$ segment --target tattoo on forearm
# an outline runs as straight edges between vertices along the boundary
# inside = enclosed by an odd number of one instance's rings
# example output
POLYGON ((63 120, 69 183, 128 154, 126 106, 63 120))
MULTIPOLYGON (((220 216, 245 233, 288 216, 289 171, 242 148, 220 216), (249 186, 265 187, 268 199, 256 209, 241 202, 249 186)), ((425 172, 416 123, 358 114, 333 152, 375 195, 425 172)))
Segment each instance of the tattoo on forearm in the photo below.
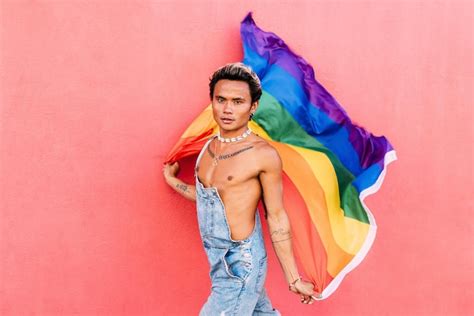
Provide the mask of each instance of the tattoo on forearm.
POLYGON ((283 228, 279 228, 279 229, 272 231, 271 236, 271 237, 275 237, 289 235, 290 233, 289 231, 285 231, 283 228))
POLYGON ((291 237, 285 239, 279 240, 272 240, 272 243, 282 242, 283 241, 289 240, 293 237, 289 236, 291 237))
POLYGON ((177 188, 183 191, 183 192, 187 192, 187 190, 188 186, 184 184, 176 184, 176 188, 177 188))
POLYGON ((279 228, 279 229, 272 231, 271 236, 272 243, 279 242, 291 239, 291 236, 290 231, 284 230, 283 228, 279 228))

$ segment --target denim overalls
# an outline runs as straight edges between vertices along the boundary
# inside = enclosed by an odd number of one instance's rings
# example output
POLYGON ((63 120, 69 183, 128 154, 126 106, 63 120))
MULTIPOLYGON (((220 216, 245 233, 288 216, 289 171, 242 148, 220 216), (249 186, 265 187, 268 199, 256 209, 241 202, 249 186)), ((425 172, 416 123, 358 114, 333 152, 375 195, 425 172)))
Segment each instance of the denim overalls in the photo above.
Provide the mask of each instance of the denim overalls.
POLYGON ((206 302, 201 309, 199 316, 227 315, 231 316, 264 315, 281 315, 278 311, 274 309, 266 293, 264 286, 267 270, 267 254, 265 249, 258 207, 255 216, 255 227, 249 237, 244 240, 232 240, 226 216, 224 204, 215 187, 206 188, 199 180, 197 173, 197 169, 200 159, 206 148, 214 137, 211 137, 203 147, 197 159, 195 171, 197 213, 200 233, 203 244, 210 266, 210 276, 212 284, 211 293, 206 302))

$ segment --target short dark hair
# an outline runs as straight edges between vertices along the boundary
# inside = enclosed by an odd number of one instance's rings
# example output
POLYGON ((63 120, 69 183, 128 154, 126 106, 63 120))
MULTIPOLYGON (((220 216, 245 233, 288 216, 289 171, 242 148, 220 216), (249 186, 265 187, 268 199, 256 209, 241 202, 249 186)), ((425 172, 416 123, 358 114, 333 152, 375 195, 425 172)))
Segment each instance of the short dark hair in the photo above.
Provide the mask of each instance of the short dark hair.
POLYGON ((261 82, 257 75, 251 68, 251 67, 240 62, 235 63, 230 63, 218 68, 210 78, 209 86, 210 90, 210 96, 211 100, 213 99, 214 89, 217 82, 224 79, 230 80, 243 81, 248 83, 250 92, 251 100, 251 104, 259 100, 262 94, 261 82))

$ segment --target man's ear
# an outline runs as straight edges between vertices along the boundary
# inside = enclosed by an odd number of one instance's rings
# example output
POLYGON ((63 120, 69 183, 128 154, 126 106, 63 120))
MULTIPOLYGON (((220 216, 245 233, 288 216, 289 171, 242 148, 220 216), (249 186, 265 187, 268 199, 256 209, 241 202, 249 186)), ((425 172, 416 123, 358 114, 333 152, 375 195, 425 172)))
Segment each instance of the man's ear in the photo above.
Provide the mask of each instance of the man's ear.
POLYGON ((259 101, 254 101, 256 102, 252 103, 250 110, 254 112, 257 110, 259 103, 259 101))

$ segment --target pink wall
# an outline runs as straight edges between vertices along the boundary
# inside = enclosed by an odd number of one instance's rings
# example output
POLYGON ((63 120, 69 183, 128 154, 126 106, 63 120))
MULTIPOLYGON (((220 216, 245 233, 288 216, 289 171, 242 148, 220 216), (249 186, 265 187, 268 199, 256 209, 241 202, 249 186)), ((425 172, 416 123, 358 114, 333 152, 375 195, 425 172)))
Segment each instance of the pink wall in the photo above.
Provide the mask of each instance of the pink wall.
MULTIPOLYGON (((161 176, 161 162, 185 128, 208 102, 208 77, 217 66, 242 59, 238 24, 250 9, 261 28, 275 32, 314 66, 319 81, 329 90, 355 120, 375 134, 385 134, 397 150, 398 161, 390 165, 382 190, 365 200, 375 215, 379 229, 373 248, 362 264, 345 279, 339 289, 327 300, 304 307, 288 290, 273 250, 268 247, 270 261, 267 288, 274 304, 285 315, 458 315, 473 313, 473 172, 472 167, 473 1, 445 1, 306 1, 274 3, 267 1, 196 1, 156 2, 68 1, 2 1, 0 13, 1 132, 0 171, 0 315, 196 315, 209 292, 207 260, 200 245, 194 205, 167 187, 161 176)), ((193 158, 183 162, 183 176, 190 182, 193 158)))

